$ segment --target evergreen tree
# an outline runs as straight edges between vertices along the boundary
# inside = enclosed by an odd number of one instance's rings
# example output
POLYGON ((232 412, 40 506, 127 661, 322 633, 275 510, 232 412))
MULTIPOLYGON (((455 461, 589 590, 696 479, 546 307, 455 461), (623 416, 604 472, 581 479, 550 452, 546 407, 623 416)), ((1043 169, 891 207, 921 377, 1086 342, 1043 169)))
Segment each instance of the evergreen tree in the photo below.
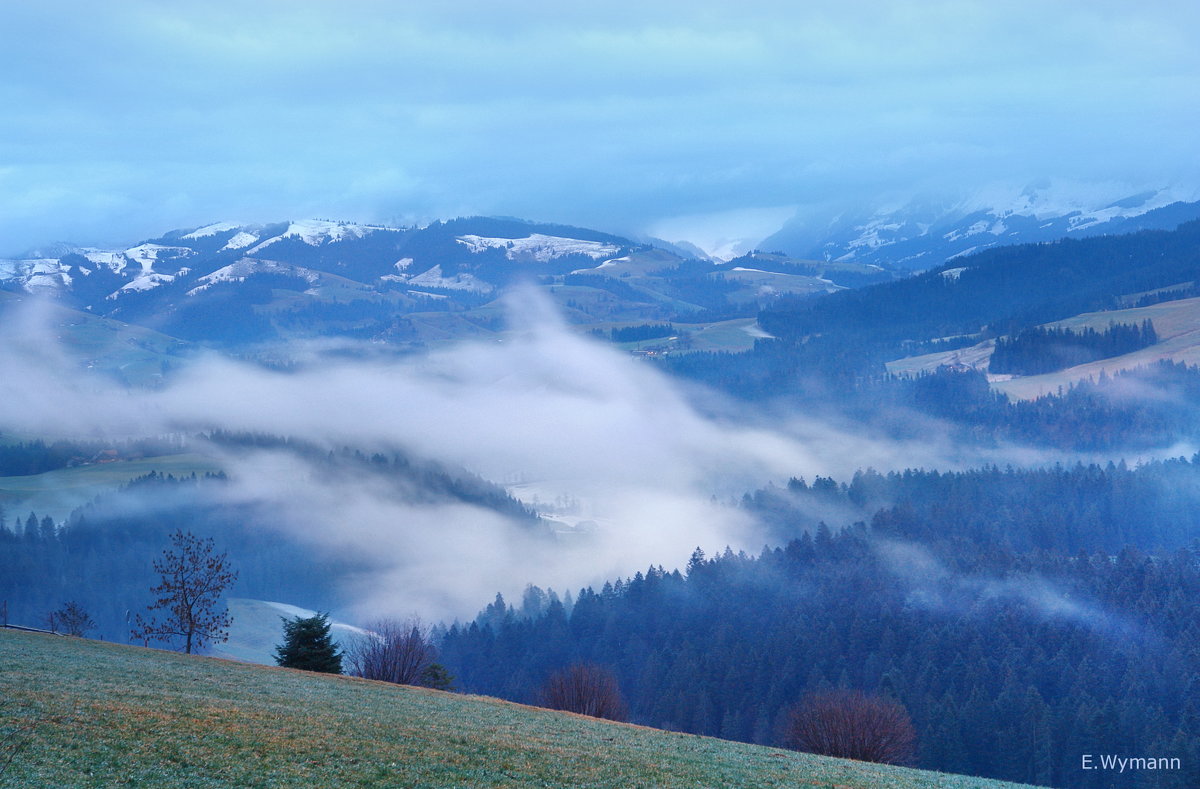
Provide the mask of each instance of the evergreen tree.
POLYGON ((342 654, 332 639, 330 632, 331 625, 326 614, 318 613, 310 617, 304 618, 297 616, 291 619, 283 619, 284 643, 275 648, 275 659, 279 666, 319 672, 338 674, 342 673, 342 654))

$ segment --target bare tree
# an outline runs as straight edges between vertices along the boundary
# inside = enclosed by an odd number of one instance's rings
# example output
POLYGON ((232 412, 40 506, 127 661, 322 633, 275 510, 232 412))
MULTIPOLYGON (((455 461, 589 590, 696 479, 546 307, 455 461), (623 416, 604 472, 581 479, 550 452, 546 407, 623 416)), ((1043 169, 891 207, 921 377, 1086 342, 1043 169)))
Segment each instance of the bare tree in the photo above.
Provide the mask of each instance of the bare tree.
POLYGON ((620 692, 616 677, 611 670, 594 664, 578 663, 550 675, 542 686, 539 696, 541 705, 552 709, 569 711, 594 717, 623 721, 627 719, 627 708, 620 692))
POLYGON ((50 630, 55 633, 61 632, 67 635, 82 637, 90 630, 95 628, 96 624, 84 608, 73 600, 64 604, 62 608, 47 615, 46 620, 50 630))
POLYGON ((907 711, 896 701, 876 696, 869 696, 859 691, 835 690, 809 695, 792 708, 789 715, 785 739, 787 747, 806 752, 865 761, 893 764, 909 764, 915 756, 916 735, 907 711))
POLYGON ((221 595, 237 580, 237 572, 230 569, 226 553, 216 554, 212 538, 202 539, 191 533, 178 530, 171 536, 172 547, 164 550, 162 558, 153 562, 154 569, 161 577, 161 583, 150 591, 158 597, 148 608, 149 612, 162 611, 161 619, 156 616, 145 618, 139 614, 132 632, 134 639, 169 641, 182 638, 187 654, 211 641, 226 642, 232 621, 227 609, 221 605, 221 595))
POLYGON ((359 634, 346 645, 344 660, 349 674, 365 678, 409 685, 420 685, 436 658, 436 650, 431 641, 429 630, 418 617, 405 620, 385 618, 369 624, 367 633, 359 634))

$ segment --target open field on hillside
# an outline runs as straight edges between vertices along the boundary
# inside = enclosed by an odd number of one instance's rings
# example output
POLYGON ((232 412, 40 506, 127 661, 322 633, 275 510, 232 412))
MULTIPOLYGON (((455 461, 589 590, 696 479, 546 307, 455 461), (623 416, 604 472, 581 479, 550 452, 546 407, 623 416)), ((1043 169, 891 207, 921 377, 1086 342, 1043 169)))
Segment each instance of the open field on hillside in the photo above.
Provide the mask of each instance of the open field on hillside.
MULTIPOLYGON (((1127 354, 1041 375, 1016 377, 1005 380, 993 380, 992 387, 1014 399, 1031 399, 1054 392, 1075 382, 1098 376, 1102 370, 1110 374, 1117 371, 1146 365, 1165 359, 1194 365, 1200 363, 1200 298, 1189 298, 1138 308, 1086 313, 1044 325, 1051 328, 1067 328, 1078 332, 1090 328, 1100 332, 1108 328, 1110 323, 1138 324, 1147 319, 1152 321, 1159 339, 1155 345, 1127 354)), ((995 343, 989 340, 967 348, 899 359, 887 364, 888 372, 901 375, 915 375, 936 370, 941 365, 958 364, 985 369, 995 343)))
POLYGON ((0 778, 4 787, 309 787, 393 786, 414 787, 858 787, 997 788, 1011 784, 803 755, 785 751, 611 723, 492 700, 47 635, 0 631, 0 736, 15 731, 14 741, 23 746, 0 778))
POLYGON ((166 456, 98 463, 51 471, 36 475, 0 477, 0 503, 12 517, 25 517, 31 510, 39 516, 48 516, 57 521, 64 519, 73 509, 90 501, 98 495, 115 489, 135 478, 154 472, 178 477, 220 470, 214 460, 197 454, 179 454, 166 456))
MULTIPOLYGON (((56 352, 60 351, 81 368, 103 371, 124 382, 139 385, 160 382, 165 368, 189 352, 189 345, 181 340, 141 326, 127 324, 53 304, 43 304, 39 316, 46 324, 37 331, 49 330, 58 344, 56 352)), ((29 298, 5 294, 0 301, 0 314, 7 320, 13 320, 19 309, 32 303, 29 298)))

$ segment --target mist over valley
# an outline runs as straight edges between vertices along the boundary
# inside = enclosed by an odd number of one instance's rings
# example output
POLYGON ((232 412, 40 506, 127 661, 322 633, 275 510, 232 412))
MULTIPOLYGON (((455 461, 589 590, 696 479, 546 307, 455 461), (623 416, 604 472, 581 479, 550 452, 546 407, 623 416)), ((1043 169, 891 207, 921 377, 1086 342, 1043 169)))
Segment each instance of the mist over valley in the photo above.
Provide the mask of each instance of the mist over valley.
POLYGON ((161 7, 143 1, 94 6, 66 1, 6 9, 0 138, 0 786, 786 786, 1192 788, 1200 785, 1200 164, 1195 4, 803 4, 416 5, 399 10, 369 3, 161 7))

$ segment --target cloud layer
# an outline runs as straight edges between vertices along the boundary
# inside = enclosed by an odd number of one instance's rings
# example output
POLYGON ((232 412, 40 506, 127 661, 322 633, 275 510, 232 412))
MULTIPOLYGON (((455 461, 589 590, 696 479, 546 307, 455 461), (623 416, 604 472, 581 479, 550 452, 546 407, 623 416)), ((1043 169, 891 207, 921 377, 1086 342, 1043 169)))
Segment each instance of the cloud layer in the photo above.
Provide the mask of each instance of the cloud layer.
POLYGON ((984 450, 954 446, 948 430, 934 420, 924 424, 920 440, 894 441, 817 417, 758 413, 715 396, 693 397, 650 365, 571 331, 536 290, 514 292, 509 305, 510 329, 503 342, 467 342, 423 356, 395 356, 386 347, 330 341, 292 348, 296 366, 285 373, 214 354, 194 359, 157 390, 125 389, 81 368, 80 360, 57 340, 65 314, 46 304, 8 312, 0 330, 0 429, 44 436, 121 437, 227 430, 295 437, 334 450, 349 446, 369 452, 395 449, 468 469, 498 483, 510 484, 523 500, 552 503, 562 534, 550 540, 490 510, 464 504, 416 504, 376 476, 335 474, 291 453, 270 450, 223 458, 231 499, 275 514, 262 527, 280 529, 321 549, 369 561, 375 570, 349 583, 361 615, 417 612, 433 618, 470 616, 498 591, 515 598, 528 583, 565 591, 658 565, 678 567, 697 545, 711 553, 727 546, 756 552, 771 538, 737 503, 743 493, 793 476, 849 478, 857 468, 896 469, 1044 462, 1044 455, 1012 448, 984 450))
POLYGON ((501 213, 636 232, 677 216, 738 216, 737 211, 845 200, 922 187, 973 187, 997 179, 1117 179, 1144 186, 1198 178, 1194 130, 1200 117, 1200 57, 1191 35, 1200 25, 1200 8, 1188 1, 1133 5, 1112 2, 912 3, 612 3, 587 8, 567 4, 458 2, 394 5, 373 0, 172 6, 142 0, 102 5, 61 0, 8 9, 0 37, 8 62, 0 81, 6 116, 0 137, 0 254, 57 238, 79 241, 128 240, 220 218, 275 220, 309 215, 398 222, 466 213, 501 213))

